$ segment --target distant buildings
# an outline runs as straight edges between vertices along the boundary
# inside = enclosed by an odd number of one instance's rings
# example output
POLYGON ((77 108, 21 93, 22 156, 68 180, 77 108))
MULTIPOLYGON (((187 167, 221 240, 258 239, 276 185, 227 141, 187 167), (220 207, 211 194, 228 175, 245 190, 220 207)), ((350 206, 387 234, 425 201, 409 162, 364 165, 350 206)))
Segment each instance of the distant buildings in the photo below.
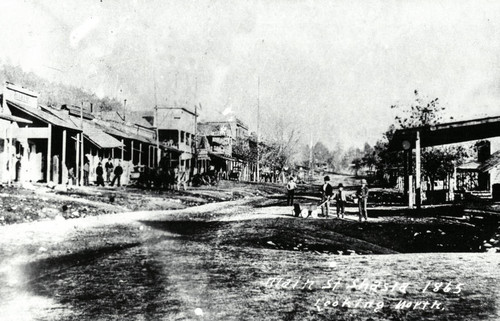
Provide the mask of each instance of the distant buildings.
POLYGON ((207 155, 210 164, 215 167, 215 170, 226 174, 227 178, 251 181, 256 180, 256 143, 249 133, 248 126, 243 122, 236 118, 228 120, 204 122, 198 124, 198 132, 201 137, 205 137, 207 144, 207 155))

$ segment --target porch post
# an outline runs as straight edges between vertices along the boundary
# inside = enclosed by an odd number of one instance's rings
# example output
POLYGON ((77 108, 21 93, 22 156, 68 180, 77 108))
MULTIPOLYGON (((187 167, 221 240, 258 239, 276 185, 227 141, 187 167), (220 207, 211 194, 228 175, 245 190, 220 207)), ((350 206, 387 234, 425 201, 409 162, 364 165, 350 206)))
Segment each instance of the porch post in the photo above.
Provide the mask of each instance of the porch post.
POLYGON ((404 153, 404 180, 403 184, 404 196, 406 199, 408 196, 409 184, 408 175, 409 177, 408 163, 409 163, 408 159, 410 156, 410 152, 407 150, 405 150, 404 153))
POLYGON ((46 179, 47 183, 51 182, 51 156, 52 132, 52 126, 49 122, 48 127, 48 139, 47 144, 48 144, 47 149, 47 153, 46 172, 46 179))
POLYGON ((8 175, 8 184, 10 185, 12 182, 12 171, 13 167, 15 170, 15 166, 13 163, 13 150, 15 151, 13 144, 13 122, 10 122, 10 124, 8 130, 9 135, 8 154, 8 162, 9 166, 8 175))
POLYGON ((80 158, 80 186, 83 186, 85 182, 84 181, 84 162, 85 158, 84 147, 84 138, 83 129, 82 132, 80 136, 81 149, 80 158))
POLYGON ((61 173, 62 173, 61 178, 61 182, 63 185, 66 181, 67 183, 67 176, 65 173, 65 168, 67 171, 66 162, 66 138, 67 133, 66 129, 63 130, 62 141, 62 160, 61 173))
POLYGON ((420 137, 420 133, 418 130, 416 133, 415 146, 416 154, 415 167, 416 171, 415 184, 415 192, 416 194, 415 201, 417 209, 421 209, 421 154, 420 137))
POLYGON ((139 160, 138 165, 142 165, 142 143, 139 143, 139 160))
POLYGON ((148 167, 152 167, 151 164, 151 146, 148 146, 148 167))
POLYGON ((408 157, 406 161, 408 162, 408 174, 407 178, 408 182, 408 206, 410 209, 413 208, 414 204, 414 190, 413 169, 413 154, 411 148, 408 152, 408 157))
MULTIPOLYGON (((1 170, 0 176, 2 180, 0 183, 7 182, 8 182, 8 177, 7 164, 9 160, 9 155, 10 149, 9 151, 8 136, 8 129, 6 126, 5 131, 2 131, 3 136, 4 140, 4 152, 2 157, 4 161, 3 162, 1 170)), ((10 162, 9 164, 9 170, 10 168, 10 162)))
POLYGON ((76 185, 79 185, 80 179, 79 181, 79 176, 80 170, 79 172, 80 149, 80 134, 79 132, 76 136, 76 147, 75 145, 76 155, 74 172, 76 183, 76 185))
POLYGON ((134 143, 132 139, 131 141, 131 160, 133 166, 134 163, 134 143))

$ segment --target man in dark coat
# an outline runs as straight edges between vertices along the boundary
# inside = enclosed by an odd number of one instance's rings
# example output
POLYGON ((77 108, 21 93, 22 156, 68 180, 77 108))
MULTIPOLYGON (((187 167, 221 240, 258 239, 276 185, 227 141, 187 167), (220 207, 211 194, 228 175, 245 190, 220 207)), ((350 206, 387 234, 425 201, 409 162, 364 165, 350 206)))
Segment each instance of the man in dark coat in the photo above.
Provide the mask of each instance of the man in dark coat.
POLYGON ((322 187, 322 199, 321 203, 325 203, 321 206, 323 216, 327 218, 329 214, 330 202, 331 197, 332 199, 333 193, 333 187, 330 183, 330 179, 329 176, 325 176, 324 179, 324 183, 322 187))
POLYGON ((340 217, 344 218, 345 212, 345 204, 347 200, 345 191, 343 189, 343 185, 341 182, 338 186, 338 191, 335 195, 336 204, 337 212, 337 218, 341 218, 340 217))
POLYGON ((114 170, 114 177, 111 183, 111 186, 114 186, 115 181, 117 181, 117 186, 120 187, 120 184, 121 176, 123 173, 123 168, 121 167, 121 163, 118 163, 114 170))
POLYGON ((103 168, 101 162, 99 162, 97 167, 96 170, 96 174, 97 176, 96 181, 96 185, 99 186, 104 186, 103 172, 104 174, 103 168))

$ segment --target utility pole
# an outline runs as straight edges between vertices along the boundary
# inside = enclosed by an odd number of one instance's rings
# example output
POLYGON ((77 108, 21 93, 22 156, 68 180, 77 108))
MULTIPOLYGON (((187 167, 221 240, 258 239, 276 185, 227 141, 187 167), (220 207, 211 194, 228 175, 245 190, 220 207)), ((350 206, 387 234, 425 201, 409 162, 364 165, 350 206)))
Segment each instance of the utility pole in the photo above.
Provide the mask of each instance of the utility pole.
MULTIPOLYGON (((198 167, 197 165, 198 159, 198 149, 197 142, 198 144, 197 137, 197 126, 198 110, 198 106, 195 102, 194 108, 195 107, 194 128, 194 137, 192 141, 192 150, 194 153, 191 166, 191 178, 194 174, 194 169, 198 167), (194 149, 193 147, 194 144, 194 149)), ((194 92, 195 99, 198 98, 197 89, 198 91, 198 80, 196 76, 195 79, 195 94, 194 92)), ((201 110, 201 106, 200 104, 200 108, 201 110)))
POLYGON ((197 104, 194 105, 195 109, 194 126, 194 138, 192 142, 193 145, 192 146, 194 145, 194 151, 193 160, 191 168, 191 178, 194 174, 194 169, 197 168, 198 151, 197 146, 197 121, 198 113, 197 115, 198 108, 197 104))
POLYGON ((160 162, 161 152, 160 154, 159 138, 158 119, 158 107, 157 102, 156 83, 156 78, 154 81, 154 89, 155 109, 155 114, 154 119, 156 131, 156 151, 157 149, 156 166, 157 168, 160 162))
POLYGON ((309 157, 310 173, 310 179, 312 182, 313 178, 314 171, 313 166, 313 134, 311 131, 310 136, 310 153, 309 157))
POLYGON ((260 183, 260 166, 259 162, 260 154, 259 146, 260 136, 260 75, 258 76, 257 91, 257 150, 256 171, 256 181, 260 183))
POLYGON ((84 175, 84 142, 83 123, 83 106, 84 102, 82 100, 81 104, 80 121, 80 128, 82 132, 81 135, 81 149, 80 158, 81 156, 80 163, 81 163, 80 170, 80 186, 83 185, 84 175))
POLYGON ((126 119, 126 107, 127 99, 124 99, 123 110, 123 120, 125 123, 126 119))

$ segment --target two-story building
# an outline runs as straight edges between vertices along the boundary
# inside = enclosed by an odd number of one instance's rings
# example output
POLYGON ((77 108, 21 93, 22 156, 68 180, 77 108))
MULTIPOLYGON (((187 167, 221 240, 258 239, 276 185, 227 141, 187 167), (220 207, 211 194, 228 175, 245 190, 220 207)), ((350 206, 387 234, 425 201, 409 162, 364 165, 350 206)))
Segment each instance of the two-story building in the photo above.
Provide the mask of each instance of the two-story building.
POLYGON ((149 114, 144 116, 153 126, 158 128, 158 135, 159 143, 163 153, 162 157, 165 157, 167 163, 170 168, 178 167, 179 166, 187 170, 192 168, 194 159, 195 133, 197 113, 185 107, 165 106, 158 106, 154 114, 149 114))
POLYGON ((216 171, 220 172, 227 173, 227 177, 237 177, 242 180, 253 180, 256 169, 255 161, 249 159, 248 155, 240 155, 242 149, 246 149, 249 155, 252 144, 247 125, 238 118, 234 117, 228 120, 200 122, 198 125, 198 132, 200 136, 206 137, 209 146, 208 155, 210 158, 210 165, 214 166, 216 171))

